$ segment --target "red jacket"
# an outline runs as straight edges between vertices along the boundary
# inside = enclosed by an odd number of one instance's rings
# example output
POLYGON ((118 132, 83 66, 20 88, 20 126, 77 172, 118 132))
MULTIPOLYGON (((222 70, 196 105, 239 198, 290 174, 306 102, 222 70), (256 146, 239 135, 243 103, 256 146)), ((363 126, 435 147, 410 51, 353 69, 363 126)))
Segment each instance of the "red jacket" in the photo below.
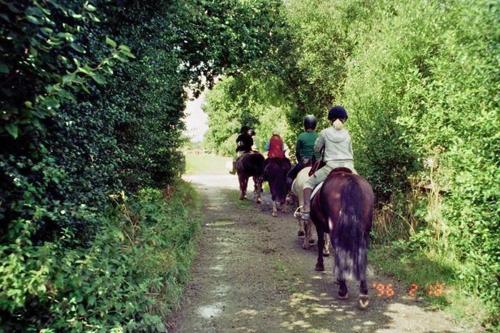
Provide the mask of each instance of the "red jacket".
POLYGON ((270 140, 268 154, 268 158, 285 158, 284 147, 283 141, 279 135, 273 135, 270 140))

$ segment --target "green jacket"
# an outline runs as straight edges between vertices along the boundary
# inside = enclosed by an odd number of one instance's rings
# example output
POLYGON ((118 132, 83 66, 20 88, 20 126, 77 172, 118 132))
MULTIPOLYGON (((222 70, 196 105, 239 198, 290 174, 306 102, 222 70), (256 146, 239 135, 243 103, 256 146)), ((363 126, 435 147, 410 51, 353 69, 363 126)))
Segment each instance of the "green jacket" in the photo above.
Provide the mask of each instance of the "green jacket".
POLYGON ((304 158, 311 158, 315 154, 314 149, 315 142, 318 136, 318 132, 312 131, 310 132, 302 132, 298 137, 296 145, 296 155, 297 161, 300 161, 304 158))

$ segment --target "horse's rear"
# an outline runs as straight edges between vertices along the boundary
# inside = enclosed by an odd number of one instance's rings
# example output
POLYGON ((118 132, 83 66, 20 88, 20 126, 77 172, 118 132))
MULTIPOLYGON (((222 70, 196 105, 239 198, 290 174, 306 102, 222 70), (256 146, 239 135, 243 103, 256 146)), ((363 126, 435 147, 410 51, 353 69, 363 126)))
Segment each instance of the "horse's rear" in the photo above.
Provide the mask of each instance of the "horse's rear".
POLYGON ((263 180, 269 182, 269 185, 273 203, 273 208, 272 215, 277 217, 277 211, 286 200, 286 196, 288 191, 287 179, 287 175, 291 167, 291 161, 287 158, 269 158, 265 161, 264 174, 263 180))
MULTIPOLYGON (((338 297, 345 300, 348 296, 347 287, 345 281, 348 277, 353 277, 360 281, 360 295, 359 304, 364 309, 368 304, 368 289, 366 280, 367 254, 370 230, 372 225, 374 201, 374 195, 370 184, 362 177, 351 173, 348 169, 335 169, 326 179, 320 193, 312 202, 312 218, 317 227, 325 232, 329 231, 335 251, 335 264, 334 273, 339 285, 338 297)), ((322 254, 319 250, 316 270, 324 270, 322 254)))
POLYGON ((240 200, 244 199, 246 194, 248 182, 248 177, 253 177, 255 189, 255 198, 257 203, 260 203, 260 199, 262 187, 262 178, 264 170, 264 159, 263 155, 257 152, 253 152, 245 154, 238 159, 236 163, 236 169, 237 171, 240 189, 240 200))

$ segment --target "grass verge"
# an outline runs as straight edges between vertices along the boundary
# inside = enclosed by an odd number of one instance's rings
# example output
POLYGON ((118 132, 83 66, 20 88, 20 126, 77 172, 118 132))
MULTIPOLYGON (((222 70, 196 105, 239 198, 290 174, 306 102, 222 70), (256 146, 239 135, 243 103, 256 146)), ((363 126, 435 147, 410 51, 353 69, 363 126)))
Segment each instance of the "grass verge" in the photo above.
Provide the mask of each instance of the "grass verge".
POLYGON ((232 160, 230 157, 225 157, 209 154, 185 154, 186 162, 186 169, 185 174, 189 175, 198 174, 228 175, 229 175, 229 170, 230 164, 232 160))
POLYGON ((424 298, 430 309, 441 309, 451 314, 454 319, 460 322, 473 331, 483 331, 494 332, 498 328, 494 318, 495 314, 488 310, 484 303, 478 297, 468 294, 460 285, 460 281, 456 275, 458 264, 451 259, 430 251, 426 252, 421 249, 408 249, 404 242, 394 242, 390 244, 373 244, 370 253, 370 262, 374 263, 383 274, 388 275, 400 281, 406 289, 407 295, 424 298))

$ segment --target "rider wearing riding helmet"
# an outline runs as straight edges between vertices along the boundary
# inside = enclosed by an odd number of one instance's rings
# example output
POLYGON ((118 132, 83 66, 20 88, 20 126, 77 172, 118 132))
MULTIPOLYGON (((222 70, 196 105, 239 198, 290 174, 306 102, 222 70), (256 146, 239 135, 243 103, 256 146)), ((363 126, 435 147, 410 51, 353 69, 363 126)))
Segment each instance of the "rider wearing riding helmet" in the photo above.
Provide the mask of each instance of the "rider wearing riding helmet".
POLYGON ((353 173, 357 173, 354 168, 352 145, 351 139, 348 131, 343 127, 348 118, 346 110, 342 106, 338 105, 330 109, 328 113, 328 118, 332 126, 322 130, 315 143, 314 150, 317 153, 324 149, 324 154, 323 159, 326 164, 315 172, 305 183, 304 188, 304 206, 302 210, 302 219, 307 220, 310 216, 310 199, 313 188, 320 183, 325 180, 331 171, 336 168, 343 167, 350 169, 353 173))
POLYGON ((312 162, 314 155, 314 145, 318 135, 315 130, 317 125, 317 121, 315 115, 306 115, 303 120, 304 131, 298 135, 296 146, 296 154, 297 164, 289 171, 288 176, 290 182, 294 180, 301 169, 302 169, 312 162))
POLYGON ((236 149, 237 156, 235 160, 233 160, 233 169, 229 172, 232 174, 236 174, 236 160, 244 154, 252 151, 252 147, 254 143, 252 138, 255 134, 254 130, 247 126, 241 126, 240 133, 237 138, 236 141, 237 146, 236 149))
POLYGON ((236 149, 237 155, 238 157, 242 155, 244 153, 250 152, 252 149, 253 144, 253 140, 252 136, 256 134, 255 133, 252 129, 247 126, 242 126, 240 132, 240 133, 236 140, 237 147, 236 149))

